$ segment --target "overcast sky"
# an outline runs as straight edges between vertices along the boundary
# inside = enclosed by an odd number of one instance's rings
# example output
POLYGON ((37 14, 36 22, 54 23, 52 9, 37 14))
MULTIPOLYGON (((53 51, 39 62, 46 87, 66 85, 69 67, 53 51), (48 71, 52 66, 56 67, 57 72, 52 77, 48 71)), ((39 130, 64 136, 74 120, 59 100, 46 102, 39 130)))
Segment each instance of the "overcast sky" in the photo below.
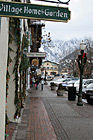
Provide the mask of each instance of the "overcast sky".
MULTIPOLYGON (((55 39, 64 40, 69 40, 73 38, 81 39, 81 38, 83 39, 85 37, 89 37, 93 38, 93 0, 70 0, 69 5, 63 5, 66 7, 68 7, 71 12, 71 20, 68 21, 68 23, 58 22, 45 21, 45 28, 46 32, 50 32, 51 34, 52 41, 53 40, 57 40, 55 39)), ((63 7, 63 6, 62 4, 61 7, 63 7)))

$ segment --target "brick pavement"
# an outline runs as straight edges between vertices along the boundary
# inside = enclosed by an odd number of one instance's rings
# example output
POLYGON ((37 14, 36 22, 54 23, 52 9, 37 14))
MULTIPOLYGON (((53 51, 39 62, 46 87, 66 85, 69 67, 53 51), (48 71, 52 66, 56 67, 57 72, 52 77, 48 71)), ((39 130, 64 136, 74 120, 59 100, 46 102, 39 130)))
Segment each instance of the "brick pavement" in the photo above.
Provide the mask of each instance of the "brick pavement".
POLYGON ((52 126, 47 113, 43 103, 41 99, 40 98, 36 98, 32 97, 31 100, 30 108, 29 123, 27 133, 27 140, 57 140, 57 139, 52 126))
MULTIPOLYGON (((42 97, 32 97, 32 95, 36 95, 41 96, 43 95, 43 90, 41 93, 40 89, 36 90, 37 89, 33 88, 31 90, 32 93, 29 92, 29 94, 26 100, 26 105, 23 112, 21 122, 18 126, 17 132, 14 139, 12 140, 57 140, 57 138, 52 125, 49 118, 43 102, 42 99, 42 97)), ((47 97, 47 94, 46 95, 47 97)))

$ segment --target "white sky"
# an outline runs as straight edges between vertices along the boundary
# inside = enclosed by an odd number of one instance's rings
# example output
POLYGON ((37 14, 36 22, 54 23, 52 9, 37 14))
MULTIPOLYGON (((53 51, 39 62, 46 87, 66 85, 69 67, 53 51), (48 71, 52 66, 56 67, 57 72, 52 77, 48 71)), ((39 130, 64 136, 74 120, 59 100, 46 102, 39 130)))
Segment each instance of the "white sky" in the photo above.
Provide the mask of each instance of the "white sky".
POLYGON ((47 21, 45 23, 45 28, 46 32, 50 32, 51 34, 52 41, 53 40, 57 40, 55 39, 64 40, 69 40, 73 38, 81 39, 81 38, 83 39, 85 37, 89 37, 93 38, 93 0, 70 0, 69 4, 68 6, 66 5, 61 5, 62 8, 63 6, 68 7, 70 11, 71 11, 71 20, 68 21, 68 23, 59 22, 55 22, 47 21))

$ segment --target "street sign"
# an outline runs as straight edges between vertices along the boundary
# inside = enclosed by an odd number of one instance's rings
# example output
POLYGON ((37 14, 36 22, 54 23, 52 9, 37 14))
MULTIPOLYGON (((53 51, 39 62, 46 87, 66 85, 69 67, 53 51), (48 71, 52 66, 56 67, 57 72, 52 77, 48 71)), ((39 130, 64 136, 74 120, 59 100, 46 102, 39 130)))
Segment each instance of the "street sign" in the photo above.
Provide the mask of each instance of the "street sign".
POLYGON ((21 18, 35 19, 42 20, 56 21, 67 22, 70 18, 71 12, 67 9, 69 8, 60 7, 48 6, 42 5, 38 5, 29 3, 25 3, 13 2, 0 1, 0 16, 10 17, 21 18))

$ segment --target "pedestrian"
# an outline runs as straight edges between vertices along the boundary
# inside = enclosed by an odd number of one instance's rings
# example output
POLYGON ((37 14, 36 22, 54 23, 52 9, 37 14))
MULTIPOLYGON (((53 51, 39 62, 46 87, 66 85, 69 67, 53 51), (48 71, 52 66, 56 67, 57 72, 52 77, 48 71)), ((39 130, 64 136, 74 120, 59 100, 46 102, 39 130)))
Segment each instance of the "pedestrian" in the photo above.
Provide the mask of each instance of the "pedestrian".
POLYGON ((42 77, 41 82, 41 90, 43 90, 44 81, 42 77))
POLYGON ((32 87, 32 78, 30 81, 30 87, 32 87))
POLYGON ((32 86, 33 86, 35 82, 35 78, 33 76, 32 78, 32 86))
POLYGON ((35 84, 36 90, 38 87, 38 79, 36 79, 35 84))

